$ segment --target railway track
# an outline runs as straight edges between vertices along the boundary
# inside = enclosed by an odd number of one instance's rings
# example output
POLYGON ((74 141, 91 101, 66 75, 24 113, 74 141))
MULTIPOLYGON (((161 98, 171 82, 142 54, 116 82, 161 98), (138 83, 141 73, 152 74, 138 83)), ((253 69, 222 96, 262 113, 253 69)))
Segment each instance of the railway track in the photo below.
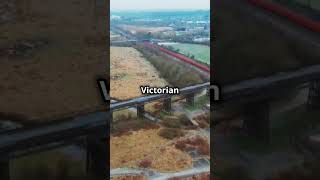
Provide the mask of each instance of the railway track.
POLYGON ((271 2, 263 0, 238 0, 230 2, 237 6, 243 12, 249 15, 254 17, 258 20, 267 23, 276 30, 282 32, 284 37, 292 39, 300 40, 304 45, 309 46, 320 48, 320 23, 307 17, 292 11, 286 8, 271 2))
POLYGON ((197 62, 197 61, 194 60, 181 54, 171 51, 165 48, 159 46, 155 44, 153 44, 149 42, 144 42, 144 45, 149 48, 156 49, 157 49, 162 52, 174 58, 191 65, 194 67, 195 67, 200 70, 209 74, 210 72, 210 68, 207 66, 197 62))
POLYGON ((287 20, 292 22, 302 27, 304 27, 314 32, 319 33, 320 33, 320 22, 314 20, 305 16, 302 14, 297 13, 287 8, 272 2, 264 0, 244 0, 246 1, 250 4, 255 6, 257 7, 273 13, 277 15, 282 17, 287 18, 287 20))

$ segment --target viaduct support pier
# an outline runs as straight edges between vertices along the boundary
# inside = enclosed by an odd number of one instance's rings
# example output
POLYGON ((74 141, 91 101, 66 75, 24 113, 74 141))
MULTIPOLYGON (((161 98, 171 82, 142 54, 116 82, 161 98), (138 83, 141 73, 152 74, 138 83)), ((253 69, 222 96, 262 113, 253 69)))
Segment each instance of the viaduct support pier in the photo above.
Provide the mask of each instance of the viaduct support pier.
POLYGON ((247 106, 245 111, 244 112, 244 121, 243 125, 248 134, 248 135, 256 137, 267 142, 269 142, 270 138, 270 106, 268 102, 256 102, 258 103, 254 103, 247 106))
POLYGON ((195 93, 190 93, 192 94, 188 94, 186 100, 187 100, 187 104, 191 106, 194 106, 195 102, 195 93))
POLYGON ((6 155, 6 156, 0 157, 1 158, 0 161, 0 174, 1 180, 10 180, 10 166, 9 155, 6 155), (7 156, 7 158, 5 157, 7 156))
POLYGON ((310 82, 309 93, 308 95, 307 108, 311 110, 314 109, 312 110, 316 109, 320 109, 320 80, 318 80, 310 82))
MULTIPOLYGON (((272 100, 268 100, 253 102, 249 104, 246 104, 245 110, 243 112, 244 119, 244 123, 243 126, 247 133, 251 136, 257 137, 257 138, 262 140, 269 141, 271 133, 270 128, 270 104, 272 100)), ((309 89, 308 98, 306 104, 307 111, 308 110, 319 110, 320 108, 320 80, 314 80, 309 82, 309 89)))
POLYGON ((109 157, 109 151, 108 147, 109 147, 107 143, 109 143, 107 139, 103 137, 99 137, 91 135, 92 136, 87 136, 86 140, 87 142, 87 173, 92 175, 99 179, 105 179, 105 177, 108 177, 108 173, 109 169, 107 169, 107 165, 109 160, 108 155, 109 157))
POLYGON ((164 110, 169 113, 170 112, 171 112, 172 107, 171 102, 171 98, 170 97, 165 99, 164 100, 164 110))
POLYGON ((278 99, 282 99, 285 95, 286 97, 291 90, 299 90, 308 88, 304 85, 309 84, 309 92, 307 99, 306 105, 308 110, 320 110, 320 65, 315 65, 292 71, 278 73, 268 77, 261 77, 250 79, 234 84, 223 86, 221 92, 223 97, 223 101, 216 104, 215 108, 220 109, 224 109, 231 105, 231 107, 237 106, 238 107, 244 106, 243 107, 240 113, 244 116, 243 124, 243 128, 250 136, 255 137, 261 140, 270 141, 271 130, 270 111, 271 109, 270 104, 278 99))
POLYGON ((137 107, 137 117, 141 119, 145 118, 144 117, 145 109, 145 105, 143 104, 138 104, 137 107))

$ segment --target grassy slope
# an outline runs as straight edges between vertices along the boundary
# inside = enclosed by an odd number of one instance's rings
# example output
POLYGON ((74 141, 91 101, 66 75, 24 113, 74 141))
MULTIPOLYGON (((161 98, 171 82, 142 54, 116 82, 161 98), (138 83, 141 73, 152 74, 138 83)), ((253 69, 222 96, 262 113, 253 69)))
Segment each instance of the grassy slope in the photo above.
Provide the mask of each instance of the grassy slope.
POLYGON ((146 48, 142 45, 138 45, 134 47, 139 51, 140 51, 143 56, 159 71, 161 77, 165 79, 170 85, 182 88, 182 87, 186 87, 192 85, 201 83, 207 81, 207 79, 199 74, 195 72, 195 71, 181 63, 179 63, 175 61, 173 61, 160 53, 155 51, 150 51, 150 49, 146 48))
POLYGON ((216 80, 222 83, 229 83, 257 76, 269 75, 274 73, 298 68, 302 66, 318 63, 320 56, 315 47, 311 47, 300 42, 296 39, 294 40, 284 38, 280 32, 276 31, 268 24, 256 20, 251 16, 240 11, 236 3, 231 3, 228 1, 217 3, 216 10, 217 12, 214 20, 215 34, 216 38, 214 44, 213 42, 215 59, 214 61, 215 77, 216 80))

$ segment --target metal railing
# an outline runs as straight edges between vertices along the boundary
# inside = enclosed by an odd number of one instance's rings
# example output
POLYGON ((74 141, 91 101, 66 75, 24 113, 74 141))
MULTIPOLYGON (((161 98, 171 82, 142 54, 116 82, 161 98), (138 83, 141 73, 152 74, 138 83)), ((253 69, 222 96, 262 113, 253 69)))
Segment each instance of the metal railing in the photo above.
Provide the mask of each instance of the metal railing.
MULTIPOLYGON (((111 122, 111 113, 114 111, 141 105, 164 98, 165 99, 175 96, 192 94, 185 98, 189 98, 196 93, 204 89, 210 89, 210 83, 208 82, 206 83, 192 86, 180 89, 180 94, 171 95, 167 94, 157 95, 153 95, 142 97, 137 98, 125 101, 113 103, 107 108, 106 112, 98 112, 69 119, 62 122, 58 122, 54 124, 43 126, 28 130, 19 130, 5 134, 0 134, 0 159, 2 154, 9 153, 13 154, 17 151, 25 151, 29 153, 33 152, 32 148, 35 148, 38 152, 40 146, 43 146, 43 150, 47 150, 50 146, 46 146, 52 143, 62 142, 66 142, 80 137, 92 134, 98 134, 102 135, 107 134, 108 128, 111 122)), ((11 157, 15 157, 12 154, 11 157)))

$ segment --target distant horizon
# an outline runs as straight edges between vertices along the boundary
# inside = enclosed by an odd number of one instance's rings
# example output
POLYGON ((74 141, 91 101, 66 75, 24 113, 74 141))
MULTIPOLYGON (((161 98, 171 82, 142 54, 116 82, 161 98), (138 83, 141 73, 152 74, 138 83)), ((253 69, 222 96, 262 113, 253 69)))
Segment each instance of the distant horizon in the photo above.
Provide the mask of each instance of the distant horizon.
POLYGON ((111 9, 110 12, 180 12, 197 11, 210 11, 210 9, 138 9, 140 10, 132 9, 111 9))
POLYGON ((111 0, 110 3, 110 10, 113 11, 164 11, 193 10, 210 10, 210 0, 111 0))

